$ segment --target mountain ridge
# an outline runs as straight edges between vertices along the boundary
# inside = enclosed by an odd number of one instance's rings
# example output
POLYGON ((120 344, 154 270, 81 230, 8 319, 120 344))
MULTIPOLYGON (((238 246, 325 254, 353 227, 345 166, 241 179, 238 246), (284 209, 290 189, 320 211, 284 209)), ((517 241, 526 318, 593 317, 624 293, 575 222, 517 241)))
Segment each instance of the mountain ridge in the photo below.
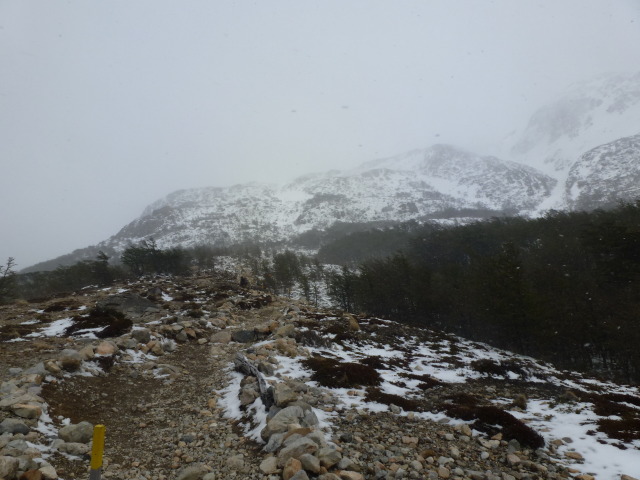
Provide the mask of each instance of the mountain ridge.
POLYGON ((503 154, 496 156, 475 154, 450 145, 438 144, 390 157, 367 161, 352 169, 310 173, 281 184, 246 183, 229 186, 179 190, 153 202, 135 219, 110 238, 92 247, 25 269, 31 271, 44 266, 55 269, 56 263, 90 258, 101 249, 116 256, 128 246, 151 236, 163 247, 252 242, 283 244, 300 234, 314 229, 323 230, 336 223, 399 223, 411 220, 420 221, 457 222, 502 215, 537 216, 550 209, 590 209, 614 205, 618 201, 633 200, 639 193, 633 182, 640 179, 640 145, 637 140, 640 123, 640 77, 639 73, 603 76, 576 85, 552 102, 535 111, 522 131, 501 147, 503 154), (478 213, 470 218, 461 218, 461 211, 478 213))

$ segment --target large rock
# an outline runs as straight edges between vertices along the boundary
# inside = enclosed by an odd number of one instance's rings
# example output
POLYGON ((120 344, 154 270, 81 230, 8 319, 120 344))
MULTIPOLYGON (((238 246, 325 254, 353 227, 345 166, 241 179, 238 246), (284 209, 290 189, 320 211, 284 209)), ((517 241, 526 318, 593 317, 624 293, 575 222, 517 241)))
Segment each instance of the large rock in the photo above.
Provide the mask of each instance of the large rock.
POLYGON ((296 393, 286 384, 281 382, 276 384, 273 391, 274 398, 274 402, 277 407, 284 407, 293 402, 297 401, 298 398, 296 393))
POLYGON ((304 410, 299 406, 289 406, 279 411, 273 418, 268 421, 266 427, 261 431, 261 436, 263 440, 267 441, 272 434, 276 433, 282 433, 287 432, 289 424, 298 424, 305 414, 304 410))
POLYGON ((324 447, 319 450, 317 455, 321 465, 325 467, 325 468, 329 468, 336 464, 341 460, 342 456, 336 449, 328 447, 324 447))
POLYGON ((5 433, 18 434, 16 433, 25 434, 29 433, 30 429, 23 421, 16 419, 11 418, 7 418, 0 423, 0 434, 5 433))
POLYGON ((222 330, 210 336, 210 342, 215 343, 219 343, 226 344, 230 342, 232 338, 231 332, 226 330, 222 330))
POLYGON ((232 341, 240 343, 249 343, 255 341, 257 338, 256 333, 252 330, 237 330, 232 332, 231 337, 232 341))
POLYGON ((80 368, 82 361, 81 355, 78 351, 71 349, 65 349, 60 353, 59 357, 58 362, 61 368, 66 371, 71 372, 76 371, 80 368))
POLYGON ((283 480, 289 480, 300 471, 302 470, 302 466, 300 461, 295 458, 289 458, 284 466, 282 476, 283 480))
POLYGON ((293 442, 281 450, 278 455, 278 466, 284 466, 290 458, 297 459, 305 454, 314 454, 318 449, 317 444, 311 440, 303 437, 293 442))
POLYGON ((90 451, 90 447, 87 443, 65 442, 58 448, 59 451, 70 455, 77 456, 82 456, 86 454, 90 451))
POLYGON ((260 470, 263 474, 269 475, 275 473, 278 469, 277 462, 277 458, 273 456, 269 456, 264 459, 259 466, 260 470))
POLYGON ((88 422, 84 421, 77 424, 71 424, 61 428, 59 431, 59 437, 66 442, 79 443, 89 443, 93 437, 93 425, 88 422))
POLYGON ((142 329, 134 329, 131 333, 132 338, 133 338, 139 342, 139 343, 146 344, 151 340, 151 334, 150 330, 145 328, 140 328, 142 329))
POLYGON ((19 461, 17 458, 6 456, 0 456, 0 478, 5 479, 11 479, 15 478, 19 465, 19 461))
POLYGON ((27 419, 35 419, 39 418, 42 413, 42 409, 39 405, 29 404, 13 404, 12 409, 13 413, 19 417, 27 419))
POLYGON ((208 472, 208 471, 203 465, 199 464, 197 465, 187 466, 180 472, 176 478, 176 480, 198 480, 203 478, 208 472))
POLYGON ((112 309, 122 313, 129 317, 136 318, 151 313, 159 312, 160 310, 157 304, 145 298, 133 293, 126 292, 124 293, 110 296, 97 302, 97 307, 105 309, 112 309))

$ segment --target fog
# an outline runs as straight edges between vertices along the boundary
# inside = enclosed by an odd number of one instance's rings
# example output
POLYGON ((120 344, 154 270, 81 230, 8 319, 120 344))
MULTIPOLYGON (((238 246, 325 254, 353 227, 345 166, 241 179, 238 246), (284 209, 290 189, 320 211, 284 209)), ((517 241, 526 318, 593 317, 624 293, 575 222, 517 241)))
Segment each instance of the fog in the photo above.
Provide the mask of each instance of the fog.
POLYGON ((0 5, 0 154, 2 182, 0 186, 0 262, 12 255, 21 268, 104 240, 140 214, 147 204, 175 190, 203 186, 224 186, 252 181, 281 183, 309 172, 353 167, 364 161, 398 154, 437 143, 449 143, 481 153, 492 153, 506 133, 524 126, 531 113, 571 84, 605 72, 636 70, 640 64, 640 1, 546 0, 533 2, 457 0, 427 1, 326 0, 232 1, 190 0, 41 1, 1 0, 0 5))

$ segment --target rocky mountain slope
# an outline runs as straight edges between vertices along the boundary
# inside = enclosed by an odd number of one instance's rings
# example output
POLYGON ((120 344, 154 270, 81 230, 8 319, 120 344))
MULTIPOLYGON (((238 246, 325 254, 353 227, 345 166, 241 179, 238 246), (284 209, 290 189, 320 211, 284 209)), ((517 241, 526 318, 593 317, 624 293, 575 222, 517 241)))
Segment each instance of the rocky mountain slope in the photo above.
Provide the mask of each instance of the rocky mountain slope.
MULTIPOLYGON (((532 116, 524 129, 509 136, 503 146, 501 156, 536 168, 555 178, 558 182, 557 189, 541 204, 541 208, 581 208, 582 202, 575 199, 571 193, 572 186, 577 182, 589 183, 593 169, 605 170, 594 162, 589 162, 590 167, 580 161, 581 157, 596 148, 626 137, 631 137, 640 133, 640 72, 629 74, 606 74, 592 80, 572 85, 554 101, 538 109, 532 116), (582 164, 574 169, 577 162, 582 164)), ((629 200, 634 192, 619 192, 612 190, 603 193, 602 204, 595 194, 598 188, 595 187, 589 205, 606 206, 614 195, 619 199, 629 200)), ((629 174, 636 175, 640 167, 638 162, 626 164, 627 169, 615 168, 606 174, 613 181, 614 177, 620 179, 629 174)))
POLYGON ((636 135, 619 139, 593 149, 582 155, 570 168, 565 186, 565 193, 569 207, 575 210, 588 210, 615 205, 621 199, 631 199, 640 198, 640 135, 636 135))
POLYGON ((112 237, 96 245, 25 270, 49 269, 94 257, 100 249, 117 257, 128 245, 153 236, 161 248, 205 244, 223 245, 244 242, 287 242, 297 235, 313 229, 326 229, 337 222, 366 224, 395 223, 412 220, 462 221, 505 214, 535 215, 550 209, 588 209, 610 206, 620 200, 635 200, 639 194, 635 185, 640 174, 638 138, 640 131, 640 73, 626 75, 608 75, 573 86, 558 99, 535 112, 524 129, 511 135, 500 149, 500 158, 466 152, 449 145, 436 145, 390 158, 371 161, 351 170, 310 174, 283 185, 243 184, 225 188, 205 188, 177 191, 153 203, 137 218, 112 237))
POLYGON ((216 480, 242 478, 266 480, 462 479, 485 480, 569 479, 632 480, 640 463, 640 393, 637 388, 606 383, 452 336, 383 320, 320 310, 303 303, 241 288, 230 278, 202 276, 182 279, 151 278, 105 289, 84 289, 81 294, 34 304, 19 304, 0 307, 0 476, 14 480, 29 471, 29 478, 86 478, 92 424, 105 423, 107 432, 103 477, 137 480, 216 480))
POLYGON ((352 223, 396 223, 410 220, 449 219, 469 216, 482 217, 530 212, 549 195, 556 183, 552 178, 526 166, 492 157, 483 157, 445 145, 436 145, 423 150, 416 150, 400 156, 367 163, 348 171, 334 171, 304 176, 284 185, 244 184, 226 188, 205 188, 177 191, 147 207, 141 216, 127 225, 112 237, 94 247, 54 261, 54 267, 59 263, 94 257, 99 249, 118 255, 128 246, 152 236, 161 248, 182 245, 215 244, 222 245, 246 242, 283 242, 312 229, 325 229, 337 222, 352 223))

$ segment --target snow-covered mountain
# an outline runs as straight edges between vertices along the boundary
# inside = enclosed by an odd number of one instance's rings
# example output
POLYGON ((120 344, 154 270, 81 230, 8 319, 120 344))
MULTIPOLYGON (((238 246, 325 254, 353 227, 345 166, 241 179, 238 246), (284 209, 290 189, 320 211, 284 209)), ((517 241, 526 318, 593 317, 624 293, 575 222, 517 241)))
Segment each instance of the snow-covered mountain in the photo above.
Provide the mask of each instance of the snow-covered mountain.
MULTIPOLYGON (((630 172, 636 175, 640 166, 638 162, 627 162, 625 169, 616 167, 607 174, 603 172, 605 167, 597 167, 597 162, 583 162, 582 157, 597 147, 640 133, 640 72, 630 74, 603 75, 592 80, 572 85, 554 101, 538 109, 532 116, 523 130, 510 135, 502 149, 502 156, 538 169, 555 178, 558 182, 555 191, 540 206, 540 210, 551 208, 583 208, 571 192, 577 181, 586 186, 593 174, 587 168, 595 168, 605 175, 624 177, 630 172)), ((604 197, 604 205, 610 203, 615 190, 604 197)), ((597 206, 600 201, 594 196, 588 205, 597 206)), ((630 199, 623 192, 619 192, 619 199, 630 199)), ((610 184, 616 183, 611 179, 610 184)))
POLYGON ((593 149, 582 155, 570 168, 565 186, 565 195, 570 208, 576 210, 588 210, 600 207, 614 206, 620 199, 627 199, 640 198, 640 134, 622 138, 593 149))
POLYGON ((416 150, 400 156, 366 163, 351 171, 333 171, 305 176, 283 186, 258 184, 237 185, 229 188, 201 188, 175 192, 149 206, 140 217, 126 226, 116 235, 105 242, 105 246, 121 250, 131 243, 153 236, 161 247, 179 244, 185 246, 209 243, 235 243, 245 241, 282 241, 312 229, 324 229, 337 222, 355 223, 390 222, 459 216, 460 211, 482 211, 484 215, 502 212, 519 213, 531 211, 547 196, 556 183, 553 179, 532 168, 491 157, 482 157, 445 145, 436 145, 423 150, 416 150))
POLYGON ((313 229, 325 229, 336 223, 396 223, 411 220, 447 220, 508 214, 535 215, 550 209, 588 209, 610 206, 621 200, 635 200, 640 193, 640 75, 636 74, 602 76, 591 81, 574 85, 554 101, 536 111, 524 129, 511 135, 497 150, 502 152, 499 157, 478 155, 447 145, 436 145, 389 158, 374 160, 347 171, 331 171, 307 175, 283 185, 243 184, 225 188, 203 188, 177 191, 153 203, 137 218, 115 235, 97 245, 31 268, 51 268, 95 256, 99 249, 118 255, 129 245, 153 236, 161 248, 205 244, 230 244, 247 241, 282 242, 313 229))

